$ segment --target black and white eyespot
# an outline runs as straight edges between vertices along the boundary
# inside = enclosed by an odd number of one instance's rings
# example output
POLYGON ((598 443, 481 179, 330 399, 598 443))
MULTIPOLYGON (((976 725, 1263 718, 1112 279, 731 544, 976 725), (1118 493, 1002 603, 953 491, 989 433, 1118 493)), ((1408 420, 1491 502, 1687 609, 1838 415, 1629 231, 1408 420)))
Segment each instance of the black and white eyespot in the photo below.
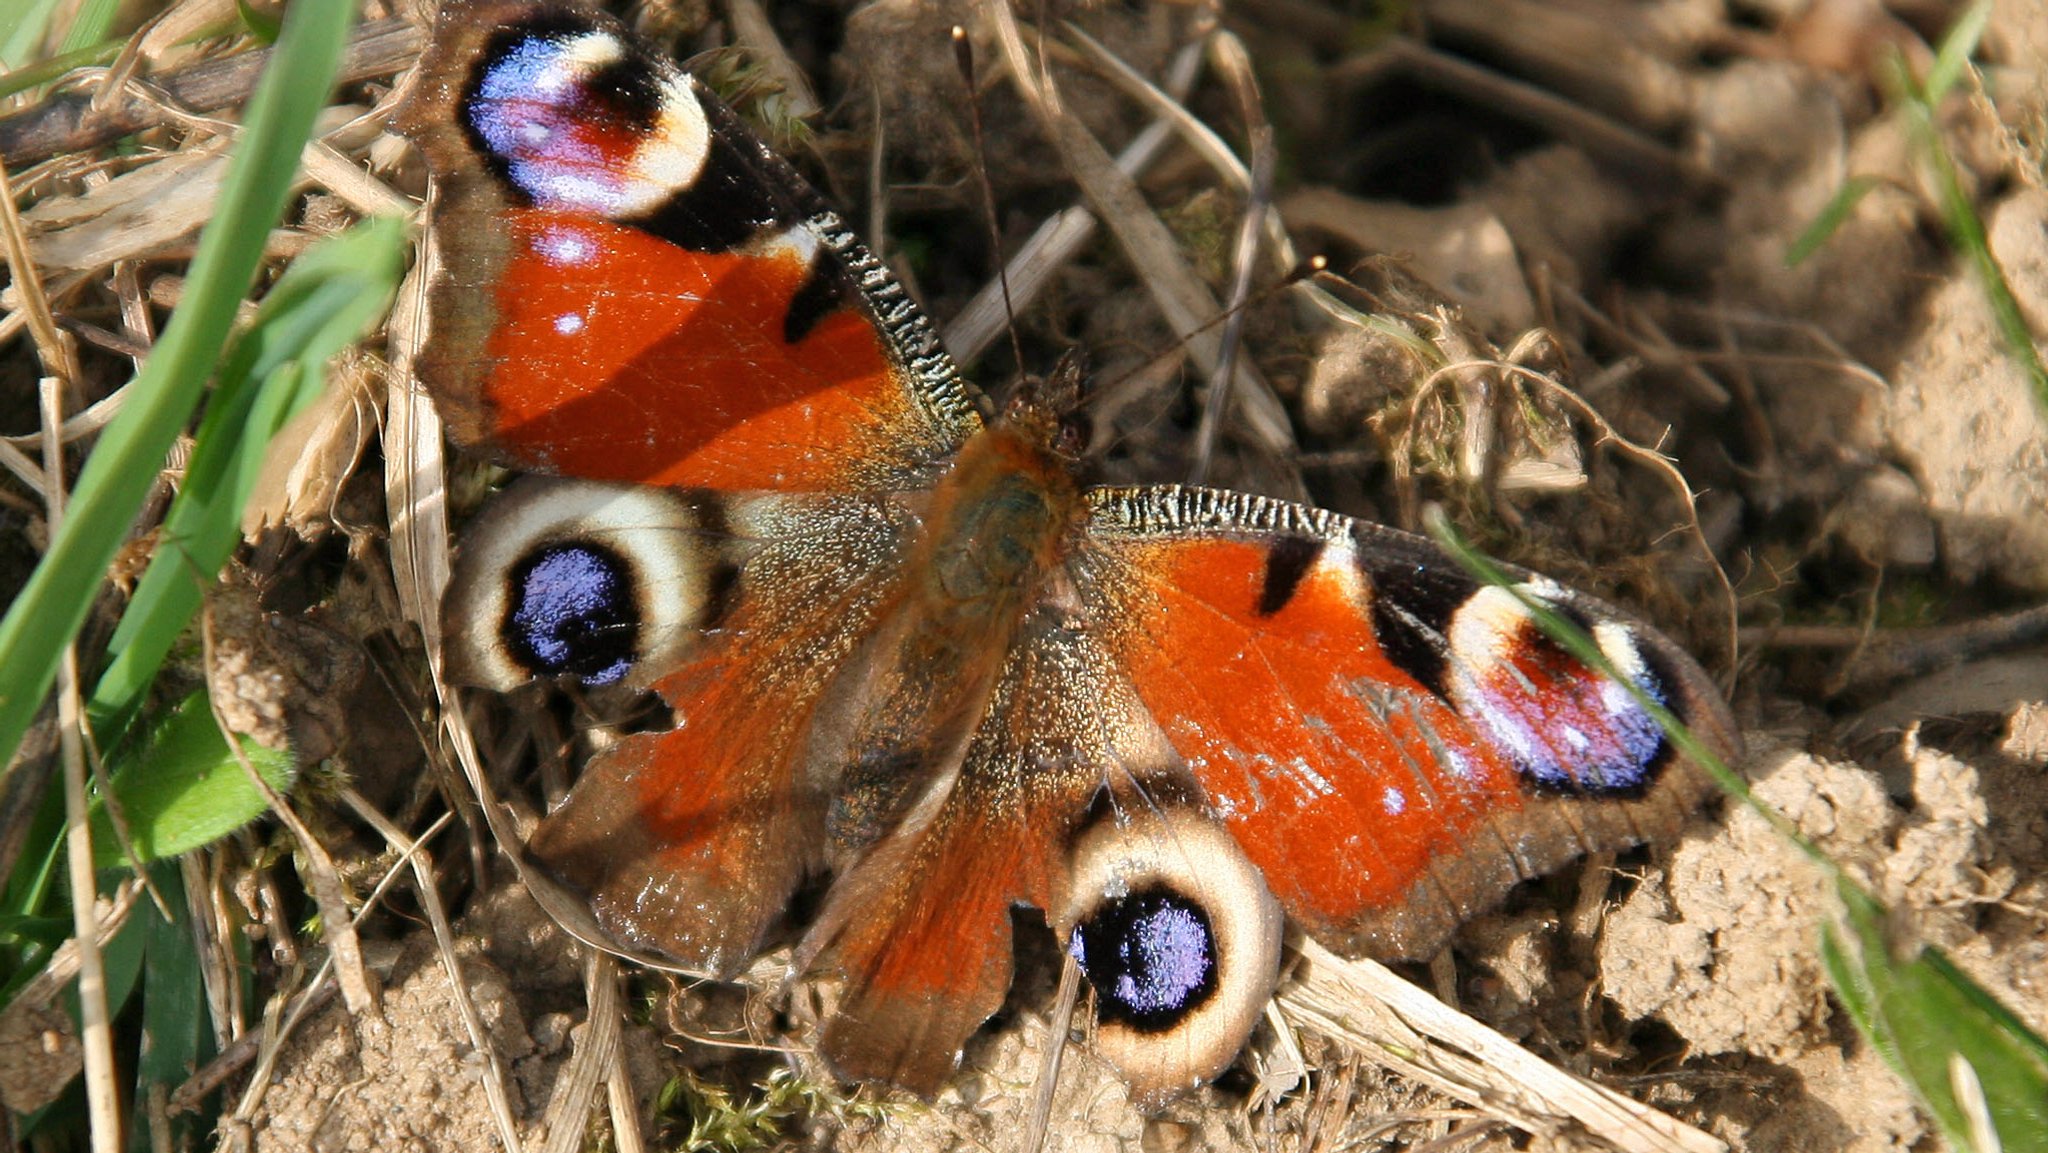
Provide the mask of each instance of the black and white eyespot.
POLYGON ((443 607, 450 680, 505 690, 537 678, 568 678, 587 686, 639 683, 634 674, 643 667, 672 667, 711 611, 719 561, 703 540, 705 511, 667 490, 551 478, 528 478, 511 487, 468 527, 443 607))
POLYGON ((1265 1009, 1277 980, 1283 918, 1262 877, 1223 827, 1190 807, 1107 816, 1083 834, 1074 849, 1070 887, 1062 907, 1053 911, 1054 926, 1096 992, 1095 1050, 1116 1068, 1140 1106, 1150 1108, 1219 1074, 1232 1063, 1265 1009))
POLYGON ((697 182, 712 151, 711 131, 703 107, 686 75, 610 27, 576 14, 558 13, 505 28, 491 41, 461 102, 461 118, 475 143, 514 188, 539 207, 623 220, 652 212, 697 182))
MULTIPOLYGON (((1661 728, 1627 688, 1580 663, 1541 630, 1525 606, 1507 589, 1488 586, 1476 590, 1451 616, 1446 637, 1450 658, 1449 693, 1458 710, 1488 735, 1530 785, 1546 791, 1589 796, 1635 797, 1646 789, 1672 754, 1661 728)), ((1673 705, 1670 686, 1654 666, 1634 631, 1619 621, 1591 617, 1562 587, 1541 578, 1522 583, 1516 591, 1548 605, 1590 634, 1615 670, 1658 704, 1673 705)))

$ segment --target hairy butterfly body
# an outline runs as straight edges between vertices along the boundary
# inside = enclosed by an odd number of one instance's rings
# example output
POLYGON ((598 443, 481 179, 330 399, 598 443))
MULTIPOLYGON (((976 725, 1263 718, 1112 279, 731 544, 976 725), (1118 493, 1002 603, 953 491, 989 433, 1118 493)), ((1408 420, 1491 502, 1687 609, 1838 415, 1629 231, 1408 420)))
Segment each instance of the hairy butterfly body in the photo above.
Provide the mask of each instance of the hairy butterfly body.
MULTIPOLYGON (((1477 584, 1422 539, 1310 507, 1189 486, 1087 488, 1061 421, 1079 386, 1065 368, 989 419, 899 285, 803 181, 694 80, 600 14, 540 0, 457 0, 444 10, 405 123, 437 175, 443 258, 422 374, 462 443, 528 472, 469 526, 445 605, 453 676, 498 689, 541 678, 654 690, 676 711, 674 729, 625 738, 596 756, 526 849, 532 862, 589 907, 603 945, 687 971, 733 976, 771 939, 800 883, 831 878, 796 957, 844 982, 820 1045, 844 1074, 934 1092, 1010 986, 1012 908, 1040 909, 1095 989, 1098 1048, 1152 1104, 1227 1067, 1272 993, 1284 915, 1335 948, 1385 957, 1422 957, 1519 879, 1675 829, 1705 789, 1633 696, 1549 642, 1513 594, 1477 584)), ((1586 626, 1615 668, 1725 751, 1738 743, 1728 711, 1689 656, 1597 601, 1522 572, 1520 591, 1586 626)))

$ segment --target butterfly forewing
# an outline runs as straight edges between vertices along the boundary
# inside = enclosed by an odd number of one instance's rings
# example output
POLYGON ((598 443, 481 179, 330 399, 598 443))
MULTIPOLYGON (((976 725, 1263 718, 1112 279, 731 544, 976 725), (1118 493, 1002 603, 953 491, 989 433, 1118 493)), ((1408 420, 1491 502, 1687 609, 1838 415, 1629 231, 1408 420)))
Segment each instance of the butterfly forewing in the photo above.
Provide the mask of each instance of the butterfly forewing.
MULTIPOLYGON (((1462 918, 1496 903, 1509 885, 1594 849, 1620 847, 1670 829, 1706 790, 1695 768, 1679 760, 1630 695, 1557 649, 1503 591, 1480 587, 1425 540, 1309 508, 1235 493, 1164 487, 1091 491, 1089 527, 1072 563, 1095 627, 1202 788, 1210 809, 1230 827, 1289 913, 1321 939, 1383 956, 1426 956, 1462 918)), ((1733 724, 1691 659, 1604 606, 1546 584, 1536 593, 1592 625, 1618 666, 1724 750, 1733 744, 1733 724)))
POLYGON ((599 14, 525 0, 457 0, 446 7, 405 120, 441 184, 436 230, 444 262, 422 366, 459 439, 521 468, 605 480, 742 490, 865 491, 913 485, 981 425, 972 402, 926 322, 890 275, 793 172, 694 79, 599 14))

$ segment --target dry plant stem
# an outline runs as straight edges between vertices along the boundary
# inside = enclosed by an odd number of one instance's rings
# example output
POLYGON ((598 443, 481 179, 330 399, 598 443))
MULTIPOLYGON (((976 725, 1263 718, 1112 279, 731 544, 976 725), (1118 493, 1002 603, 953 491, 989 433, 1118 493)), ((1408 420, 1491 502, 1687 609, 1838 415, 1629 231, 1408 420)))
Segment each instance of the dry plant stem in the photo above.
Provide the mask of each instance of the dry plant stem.
POLYGON ((622 1047, 616 1050, 620 1055, 614 1059, 610 1075, 607 1080, 607 1098, 616 1146, 620 1153, 645 1153, 646 1145, 638 1124, 637 1095, 632 1085, 622 1047))
MULTIPOLYGON (((247 1032, 224 1047, 219 1055, 178 1086, 167 1103, 167 1111, 173 1115, 195 1111, 203 1099, 260 1056, 267 1037, 273 1036, 267 1031, 247 1032)), ((276 1035, 280 1041, 294 1023, 325 1006, 340 991, 331 977, 331 967, 323 967, 312 983, 298 995, 276 1035)), ((249 1089, 267 1088, 268 1077, 258 1077, 251 1080, 249 1089)), ((261 1103, 259 1098, 250 1105, 261 1103)), ((253 1115, 253 1106, 247 1111, 253 1115)))
MULTIPOLYGON (((598 1086, 608 1081, 614 1068, 624 1063, 619 1060, 621 1006, 617 994, 617 962, 597 949, 586 949, 584 957, 584 985, 587 1017, 571 1058, 557 1079, 542 1120, 545 1136, 540 1153, 574 1153, 585 1146, 592 1104, 598 1086)), ((619 1125, 620 1107, 615 1099, 610 1106, 616 1133, 630 1132, 638 1140, 637 1103, 629 1099, 623 1109, 631 1124, 619 1125)))
POLYGON ((735 45, 746 50, 787 101, 787 114, 794 119, 808 119, 822 108, 802 68, 795 63, 777 35, 773 23, 758 0, 727 0, 724 7, 732 26, 735 45))
POLYGON ((302 155, 302 166, 305 177, 324 189, 361 214, 410 217, 418 211, 417 204, 370 176, 356 163, 324 140, 315 140, 308 143, 302 155))
MULTIPOLYGON (((163 107, 134 93, 130 85, 122 85, 123 97, 102 115, 92 113, 93 96, 81 93, 59 95, 15 116, 0 118, 0 163, 16 168, 58 155, 88 152, 164 121, 163 107)), ((180 107, 213 110, 239 105, 249 97, 271 54, 269 49, 259 49, 194 66, 153 80, 154 85, 180 107)), ((423 42, 423 31, 403 20, 391 19, 362 25, 354 30, 336 82, 345 85, 395 73, 416 60, 423 42)))
POLYGON ((1770 504, 1775 506, 1780 486, 1781 466, 1775 433, 1751 371, 1752 363, 1742 357, 1739 341, 1729 318, 1724 313, 1715 315, 1715 331, 1723 353, 1727 358, 1729 387, 1736 405, 1742 442, 1749 447, 1750 471, 1756 475, 1765 491, 1772 494, 1770 504))
POLYGON ((184 909, 187 921, 193 928, 193 946, 199 950, 199 978, 207 991, 207 1022, 213 1026, 213 1050, 224 1051, 236 1038, 231 1023, 229 1004, 240 992, 233 983, 237 977, 227 962, 233 947, 227 926, 213 920, 213 905, 207 899, 207 858, 218 855, 211 852, 187 852, 178 856, 178 877, 184 881, 184 909))
MULTIPOLYGON (((51 954, 43 969, 28 980, 9 1002, 38 1006, 50 1004, 78 975, 82 967, 81 951, 77 939, 66 939, 51 954)), ((122 930, 143 892, 140 882, 131 877, 120 882, 106 900, 105 907, 97 910, 98 945, 102 946, 122 930)))
POLYGON ((1478 104, 1534 124, 1579 147, 1595 160, 1654 187, 1705 189, 1720 183, 1714 174, 1651 137, 1537 87, 1457 59, 1410 40, 1396 38, 1362 56, 1338 63, 1329 70, 1331 82, 1348 86, 1362 85, 1390 73, 1405 74, 1424 84, 1457 94, 1478 104))
MULTIPOLYGON (((868 220, 865 236, 871 251, 878 254, 888 254, 887 225, 889 214, 889 184, 886 178, 887 128, 880 85, 870 83, 868 87, 870 102, 869 116, 874 128, 869 148, 866 181, 867 186, 868 220)), ((948 351, 958 360, 968 360, 951 342, 950 326, 945 343, 948 351)))
POLYGON ((1690 399, 1710 411, 1717 412, 1726 408, 1732 399, 1728 391, 1698 366, 1694 358, 1672 344, 1658 330, 1651 336, 1640 335, 1628 329, 1591 303, 1570 284, 1551 277, 1549 284, 1556 295, 1601 335, 1630 350, 1646 364, 1677 369, 1690 392, 1690 399))
MULTIPOLYGON (((141 286, 137 261, 117 261, 112 274, 112 285, 119 301, 124 335, 138 347, 146 350, 153 345, 156 338, 155 326, 141 286)), ((134 359, 133 367, 139 372, 143 358, 139 356, 134 359)))
MULTIPOLYGON (((323 936, 329 948, 345 1001, 352 1015, 376 1017, 379 1012, 364 962, 345 888, 329 854, 288 803, 255 768, 221 714, 218 701, 209 702, 224 741, 255 788, 292 835, 305 859, 304 878, 321 914, 323 936)), ((212 612, 200 612, 204 667, 213 668, 216 662, 212 612)))
POLYGON ((1271 1031, 1277 1056, 1269 1056, 1262 1052, 1256 1066, 1257 1082, 1250 1102, 1255 1106, 1269 1110, 1297 1090, 1306 1078, 1309 1070, 1307 1058, 1301 1050, 1297 1033, 1275 1002, 1269 1000, 1263 1012, 1267 1027, 1271 1031))
POLYGON ((1725 1153, 1726 1145, 1711 1136, 1619 1094, 1558 1070, 1477 1021, 1451 1010, 1375 961, 1343 961, 1308 939, 1299 945, 1304 967, 1279 998, 1295 1019, 1358 1046, 1368 1057, 1413 1076, 1534 1133, 1556 1128, 1542 1118, 1567 1116, 1600 1137, 1631 1153, 1725 1153), (1454 1053, 1433 1042, 1456 1047, 1454 1053))
MULTIPOLYGON (((1060 268, 1089 243, 1099 222, 1086 206, 1076 205, 1043 222, 1005 266, 1004 272, 1015 308, 1028 308, 1060 268)), ((988 282, 946 327, 941 338, 949 354, 962 363, 973 363, 1008 326, 1001 279, 988 282)), ((1115 159, 1116 168, 1133 178, 1143 173, 1160 155, 1174 130, 1163 117, 1145 127, 1115 159)), ((1192 87, 1204 55, 1199 42, 1184 46, 1169 65, 1166 91, 1184 96, 1192 87)), ((874 180, 880 179, 878 150, 874 180)), ((880 233, 879 218, 870 231, 880 233)))
POLYGON ((441 418, 414 373, 415 357, 427 338, 426 290, 439 270, 439 255, 430 228, 423 231, 419 257, 401 287, 387 328, 390 365, 384 427, 386 505, 390 515, 389 553, 401 615, 420 626, 439 700, 447 713, 453 699, 441 679, 440 597, 449 577, 451 556, 446 512, 445 467, 441 418))
POLYGON ((230 1135, 221 1144, 231 1148, 250 1147, 250 1125, 274 1077, 277 1062, 282 1054, 285 1040, 314 1009, 326 1003, 338 987, 333 978, 335 971, 331 955, 316 973, 311 984, 297 996, 288 999, 281 991, 270 998, 265 1008, 260 1030, 246 1036, 255 1040, 256 1062, 235 1110, 221 1119, 221 1128, 230 1135))
POLYGON ((1206 481, 1222 425, 1223 415, 1228 412, 1235 367, 1240 352, 1252 277, 1260 254, 1270 202, 1275 154, 1272 127, 1260 121, 1251 128, 1252 188, 1236 242, 1233 277, 1227 305, 1218 366, 1208 383, 1196 435, 1195 459, 1190 474, 1190 483, 1199 485, 1206 481))
MULTIPOLYGON (((1159 123, 1167 126, 1239 195, 1249 197, 1255 185, 1251 169, 1236 156, 1224 139, 1186 109, 1179 96, 1150 82, 1076 25, 1068 24, 1065 29, 1087 60, 1096 66, 1098 73, 1153 113, 1159 123)), ((1217 71, 1240 89, 1251 84, 1252 71, 1241 40, 1227 32, 1217 32, 1205 45, 1216 62, 1217 71)), ((1286 275, 1300 262, 1279 211, 1270 208, 1265 217, 1265 245, 1273 253, 1275 273, 1286 275)))
POLYGON ((1951 626, 1878 631, 1866 626, 1794 626, 1744 629, 1741 636, 1751 644, 1772 648, 1839 649, 1854 650, 1849 667, 1842 671, 1843 689, 1897 679, 2004 648, 2035 643, 2048 637, 2048 604, 1951 626))
POLYGON ((1063 957, 1060 981, 1053 1008, 1047 1020, 1044 1057, 1035 1083, 1024 1136, 1018 1147, 1018 1153, 1039 1153, 1044 1147, 1063 1057, 1069 1039, 1074 1011, 1079 997, 1081 978, 1080 966, 1070 954, 1063 957))
MULTIPOLYGON (((94 1153, 117 1153, 124 1148, 103 962, 97 885, 90 834, 83 729, 84 714, 75 647, 67 645, 60 664, 57 682, 59 757, 64 789, 66 858, 78 959, 78 993, 90 1138, 94 1153)), ((47 525, 54 536, 62 520, 66 493, 62 484, 61 450, 52 436, 46 436, 45 496, 47 525)), ((43 378, 44 418, 55 425, 57 384, 53 378, 43 378)), ((12 199, 0 180, 0 198, 12 199)))
POLYGON ((79 368, 72 342, 57 326, 38 267, 30 256, 28 242, 5 168, 0 166, 0 243, 4 248, 14 294, 28 326, 45 373, 59 377, 68 389, 75 388, 79 377, 79 368))
POLYGON ((509 1153, 520 1153, 522 1146, 506 1088, 503 1060, 481 1018, 455 949, 455 941, 434 876, 431 855, 351 787, 341 791, 342 801, 412 864, 416 893, 435 937, 440 960, 449 980, 451 995, 458 1008, 473 1049, 485 1056, 484 1085, 500 1141, 509 1153))
POLYGON ((28 455, 5 440, 0 440, 0 465, 31 489, 40 493, 46 486, 47 481, 43 471, 28 455))
POLYGON ((1622 0, 1560 5, 1541 0, 1423 0, 1418 14, 1434 35, 1449 32, 1462 45, 1480 45, 1474 56, 1514 62, 1516 72, 1537 77, 1548 87, 1582 103, 1606 110, 1649 133, 1666 134, 1680 127, 1691 114, 1693 102, 1687 75, 1645 47, 1639 8, 1622 0))
MULTIPOLYGON (((997 0, 983 0, 982 9, 995 28, 1013 82, 1065 161, 1070 175, 1110 229, 1167 322, 1205 375, 1216 371, 1220 360, 1220 336, 1207 327, 1221 308, 1181 256, 1173 235, 1149 208, 1131 179, 1118 170, 1104 149, 1072 115, 1056 105, 1051 90, 1040 86, 1039 75, 1011 11, 997 0)), ((1293 449, 1294 439, 1283 407, 1264 381, 1240 364, 1235 384, 1246 429, 1266 452, 1281 454, 1293 449)))

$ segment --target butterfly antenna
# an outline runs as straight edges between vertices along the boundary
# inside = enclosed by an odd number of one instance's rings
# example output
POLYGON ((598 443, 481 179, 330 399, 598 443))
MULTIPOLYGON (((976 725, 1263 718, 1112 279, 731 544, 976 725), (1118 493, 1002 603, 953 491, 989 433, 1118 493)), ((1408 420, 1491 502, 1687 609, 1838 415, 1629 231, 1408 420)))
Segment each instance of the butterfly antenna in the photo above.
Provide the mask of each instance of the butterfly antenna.
POLYGON ((1251 279, 1261 251, 1271 193, 1276 153, 1271 125, 1261 122, 1250 129, 1251 186, 1234 253, 1234 270, 1217 363, 1209 385, 1197 431, 1195 459, 1190 474, 1190 484, 1202 484, 1206 479, 1229 402, 1251 289, 1251 279))
POLYGON ((985 225, 1003 299, 1008 332, 1018 373, 1024 372, 1025 362, 1007 275, 1006 262, 1002 259, 999 229, 978 97, 978 86, 971 41, 964 27, 955 24, 951 32, 957 66, 967 92, 970 124, 975 150, 975 171, 978 181, 985 225))

